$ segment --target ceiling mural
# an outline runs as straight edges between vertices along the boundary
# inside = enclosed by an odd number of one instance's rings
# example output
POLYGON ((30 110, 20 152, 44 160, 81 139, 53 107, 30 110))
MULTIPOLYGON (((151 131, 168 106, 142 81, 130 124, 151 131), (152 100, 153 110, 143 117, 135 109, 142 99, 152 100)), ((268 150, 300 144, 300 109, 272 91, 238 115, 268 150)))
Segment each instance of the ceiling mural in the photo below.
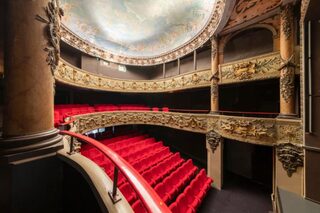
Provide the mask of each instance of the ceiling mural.
POLYGON ((183 53, 191 52, 200 44, 206 42, 201 40, 184 50, 180 50, 201 35, 209 25, 211 31, 205 32, 208 40, 219 21, 219 14, 217 14, 217 9, 222 14, 222 9, 221 5, 226 0, 116 0, 60 0, 65 13, 62 21, 65 31, 61 38, 68 43, 72 42, 79 46, 79 43, 86 46, 79 49, 86 49, 87 53, 112 61, 127 64, 155 64, 174 59, 183 53), (180 51, 180 53, 168 56, 166 60, 160 58, 175 51, 180 51), (76 37, 70 40, 70 36, 76 37), (139 62, 139 60, 145 60, 145 62, 139 62), (68 31, 68 36, 64 35, 68 31), (75 39, 82 40, 76 42, 75 39))

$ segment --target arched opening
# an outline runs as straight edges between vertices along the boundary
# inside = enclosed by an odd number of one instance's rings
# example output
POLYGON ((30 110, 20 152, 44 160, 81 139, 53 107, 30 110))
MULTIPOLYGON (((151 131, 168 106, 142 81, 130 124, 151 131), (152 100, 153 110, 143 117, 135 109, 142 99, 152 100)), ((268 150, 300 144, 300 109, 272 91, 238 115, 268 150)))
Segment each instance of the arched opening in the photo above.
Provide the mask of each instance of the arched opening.
POLYGON ((254 28, 245 30, 235 35, 229 39, 224 47, 223 52, 223 63, 239 60, 259 55, 271 52, 273 51, 273 33, 269 30, 265 28, 254 28))

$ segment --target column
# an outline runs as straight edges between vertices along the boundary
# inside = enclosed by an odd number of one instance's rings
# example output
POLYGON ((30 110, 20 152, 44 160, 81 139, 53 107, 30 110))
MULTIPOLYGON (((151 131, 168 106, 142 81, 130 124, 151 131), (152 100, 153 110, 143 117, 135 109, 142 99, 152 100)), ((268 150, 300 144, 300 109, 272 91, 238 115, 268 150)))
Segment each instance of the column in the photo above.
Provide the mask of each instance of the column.
POLYGON ((55 155, 57 150, 62 147, 61 137, 58 130, 53 127, 54 81, 53 74, 60 55, 59 30, 62 11, 59 7, 56 0, 5 0, 5 39, 4 98, 3 137, 0 141, 0 187, 2 191, 0 196, 1 212, 44 212, 48 210, 59 211, 59 199, 61 184, 62 165, 55 155))
POLYGON ((214 35, 211 39, 211 49, 212 47, 211 56, 211 71, 212 75, 211 80, 212 81, 211 86, 211 113, 218 113, 219 111, 219 91, 218 87, 219 77, 219 64, 218 45, 218 38, 215 36, 214 35))
POLYGON ((61 140, 57 129, 53 127, 54 78, 52 73, 59 58, 59 38, 58 33, 54 32, 50 33, 50 29, 55 30, 59 28, 59 22, 61 10, 56 7, 57 1, 39 0, 35 1, 29 0, 18 0, 12 1, 8 0, 6 3, 6 19, 5 49, 5 98, 3 128, 3 140, 0 141, 0 158, 13 155, 23 155, 27 153, 30 158, 30 152, 35 152, 40 149, 43 153, 45 148, 51 148, 56 147, 61 140), (50 10, 52 17, 48 17, 46 10, 50 10), (54 7, 48 7, 50 3, 54 7))
POLYGON ((214 187, 219 190, 221 190, 223 183, 223 138, 216 131, 212 129, 207 133, 206 138, 207 158, 207 170, 208 176, 212 178, 214 181, 212 185, 214 187))
POLYGON ((295 117, 295 85, 294 83, 295 79, 295 75, 294 71, 295 66, 293 62, 294 58, 294 32, 293 27, 294 29, 293 16, 293 5, 290 3, 285 5, 281 7, 280 32, 280 53, 282 60, 282 64, 279 70, 280 70, 280 117, 295 117))

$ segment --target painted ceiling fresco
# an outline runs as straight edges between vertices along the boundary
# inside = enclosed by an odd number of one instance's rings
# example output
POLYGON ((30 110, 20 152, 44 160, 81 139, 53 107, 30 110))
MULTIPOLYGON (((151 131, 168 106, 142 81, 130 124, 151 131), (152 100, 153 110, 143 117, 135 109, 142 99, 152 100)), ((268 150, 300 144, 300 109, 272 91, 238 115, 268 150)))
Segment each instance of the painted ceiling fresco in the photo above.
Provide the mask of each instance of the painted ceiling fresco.
POLYGON ((96 46, 114 54, 132 57, 152 57, 167 53, 177 48, 196 37, 203 29, 211 18, 215 6, 216 0, 61 0, 61 5, 65 12, 62 23, 71 31, 80 37, 96 46))

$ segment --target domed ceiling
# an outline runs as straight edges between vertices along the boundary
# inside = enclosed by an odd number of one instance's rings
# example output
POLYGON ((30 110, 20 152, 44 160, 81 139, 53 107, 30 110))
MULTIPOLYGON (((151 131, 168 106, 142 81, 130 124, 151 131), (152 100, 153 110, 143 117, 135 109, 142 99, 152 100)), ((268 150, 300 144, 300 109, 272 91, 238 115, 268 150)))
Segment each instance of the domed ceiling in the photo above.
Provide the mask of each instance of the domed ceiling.
POLYGON ((173 60, 192 51, 204 43, 214 32, 221 17, 222 7, 224 0, 61 0, 61 7, 64 9, 65 15, 62 19, 63 27, 62 39, 68 43, 90 54, 107 60, 124 64, 145 65, 158 64, 173 60))

